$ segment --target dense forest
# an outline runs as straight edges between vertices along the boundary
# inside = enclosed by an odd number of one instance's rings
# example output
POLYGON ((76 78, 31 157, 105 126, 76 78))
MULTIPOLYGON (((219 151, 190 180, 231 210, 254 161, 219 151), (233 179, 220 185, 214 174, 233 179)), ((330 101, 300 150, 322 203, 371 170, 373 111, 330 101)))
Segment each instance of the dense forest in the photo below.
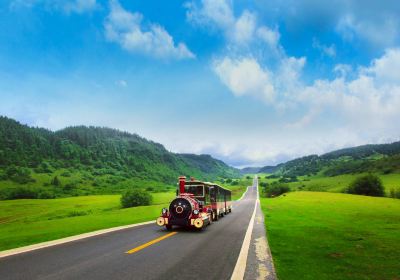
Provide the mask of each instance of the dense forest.
POLYGON ((396 172, 400 172, 400 141, 389 144, 366 145, 350 148, 342 149, 324 154, 320 156, 316 155, 311 155, 295 159, 278 165, 274 167, 267 166, 260 169, 259 173, 273 173, 289 177, 296 176, 312 175, 320 172, 326 176, 334 176, 344 174, 352 174, 366 172, 376 172, 386 174, 396 172))
MULTIPOLYGON (((22 184, 33 184, 35 180, 35 174, 58 174, 61 169, 68 177, 77 172, 88 180, 84 182, 92 180, 95 188, 97 179, 107 176, 108 181, 119 181, 131 178, 137 181, 148 181, 161 182, 167 184, 175 184, 177 176, 181 175, 192 176, 206 180, 212 180, 218 178, 231 178, 239 176, 239 171, 208 155, 178 154, 167 151, 162 145, 148 140, 137 135, 108 128, 79 126, 66 128, 55 132, 41 128, 33 128, 6 117, 0 117, 0 180, 22 184)), ((53 177, 49 184, 57 184, 54 179, 60 181, 60 177, 53 177)))

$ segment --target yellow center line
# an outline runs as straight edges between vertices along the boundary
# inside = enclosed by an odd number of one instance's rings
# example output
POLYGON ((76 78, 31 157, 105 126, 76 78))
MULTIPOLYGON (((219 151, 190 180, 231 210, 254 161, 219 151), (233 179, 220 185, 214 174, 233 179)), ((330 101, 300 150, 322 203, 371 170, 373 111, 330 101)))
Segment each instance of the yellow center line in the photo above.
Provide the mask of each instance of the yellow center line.
POLYGON ((178 233, 179 232, 172 232, 165 235, 153 240, 141 245, 130 250, 125 253, 129 254, 132 254, 141 250, 152 245, 161 241, 178 233))

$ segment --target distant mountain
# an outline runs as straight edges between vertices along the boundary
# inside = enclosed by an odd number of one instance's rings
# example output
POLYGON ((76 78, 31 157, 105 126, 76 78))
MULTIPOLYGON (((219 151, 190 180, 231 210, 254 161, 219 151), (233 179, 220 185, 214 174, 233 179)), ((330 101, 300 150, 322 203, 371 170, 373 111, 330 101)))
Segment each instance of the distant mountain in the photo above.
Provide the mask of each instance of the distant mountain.
POLYGON ((320 172, 327 176, 332 176, 344 174, 367 172, 379 172, 383 173, 400 172, 400 141, 388 144, 371 144, 337 150, 324 154, 320 156, 316 155, 311 155, 295 159, 278 165, 274 167, 268 166, 261 168, 259 172, 270 173, 274 173, 287 176, 298 176, 316 174, 320 172))
POLYGON ((41 128, 29 127, 7 117, 0 117, 0 169, 12 166, 39 168, 44 164, 49 165, 52 169, 69 168, 96 170, 102 174, 115 173, 125 177, 144 179, 174 183, 179 175, 195 176, 200 179, 211 180, 221 177, 236 177, 240 175, 239 170, 229 166, 223 162, 208 155, 178 154, 167 151, 162 145, 146 139, 137 135, 109 128, 80 126, 70 127, 54 132, 41 128))
POLYGON ((241 174, 256 174, 260 172, 261 167, 247 167, 240 169, 241 174))
POLYGON ((260 168, 258 173, 273 173, 278 170, 277 166, 265 166, 261 168, 260 168))

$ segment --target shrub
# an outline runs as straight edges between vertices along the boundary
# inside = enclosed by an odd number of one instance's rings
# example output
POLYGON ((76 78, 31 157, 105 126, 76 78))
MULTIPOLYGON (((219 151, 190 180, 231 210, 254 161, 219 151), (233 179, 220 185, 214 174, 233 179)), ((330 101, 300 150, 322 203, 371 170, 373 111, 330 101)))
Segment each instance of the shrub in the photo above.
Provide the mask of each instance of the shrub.
POLYGON ((71 177, 71 173, 68 171, 64 171, 64 172, 60 174, 60 176, 65 177, 71 177))
POLYGON ((354 194, 372 196, 380 196, 378 197, 384 196, 384 188, 382 183, 379 177, 373 174, 366 174, 368 175, 361 176, 357 178, 351 183, 347 189, 346 193, 354 194))
POLYGON ((290 191, 290 189, 288 185, 280 183, 276 183, 268 186, 263 189, 263 195, 266 197, 274 197, 278 196, 282 194, 290 191))
POLYGON ((15 188, 11 188, 2 190, 1 197, 1 199, 7 200, 18 199, 32 199, 37 198, 37 192, 33 188, 24 186, 22 186, 15 188))
POLYGON ((50 190, 42 189, 41 191, 40 189, 37 195, 37 198, 40 199, 51 199, 55 198, 55 194, 51 191, 50 190))
POLYGON ((246 179, 251 179, 251 177, 250 176, 246 176, 246 179))
POLYGON ((61 186, 61 182, 56 175, 51 181, 51 185, 56 186, 61 186))
POLYGON ((52 171, 50 165, 46 162, 42 162, 36 169, 35 167, 35 172, 38 173, 52 173, 52 171))
POLYGON ((232 181, 231 185, 234 186, 239 185, 239 182, 237 181, 232 181))
POLYGON ((155 190, 154 189, 153 187, 147 187, 146 190, 147 191, 151 192, 155 190))
POLYGON ((29 169, 20 167, 17 167, 13 165, 12 165, 8 167, 3 177, 5 178, 3 179, 8 179, 18 183, 21 184, 26 184, 31 182, 35 182, 35 181, 31 176, 31 172, 29 169))
POLYGON ((72 182, 70 182, 64 185, 63 188, 64 191, 68 192, 77 188, 78 187, 78 183, 74 181, 72 182))
POLYGON ((121 204, 123 208, 148 205, 152 202, 152 198, 151 194, 140 189, 132 189, 125 191, 121 197, 121 204))
POLYGON ((389 197, 394 198, 400 199, 400 189, 397 189, 397 190, 393 188, 390 189, 389 197))

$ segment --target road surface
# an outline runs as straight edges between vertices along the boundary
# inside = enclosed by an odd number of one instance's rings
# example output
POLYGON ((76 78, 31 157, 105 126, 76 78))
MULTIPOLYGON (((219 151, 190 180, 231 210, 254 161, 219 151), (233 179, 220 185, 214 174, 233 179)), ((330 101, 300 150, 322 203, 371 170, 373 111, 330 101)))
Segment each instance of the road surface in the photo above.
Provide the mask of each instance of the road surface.
MULTIPOLYGON (((109 233, 68 243, 11 256, 0 259, 0 279, 98 279, 226 279, 230 279, 235 268, 247 229, 255 208, 255 203, 257 199, 257 178, 242 199, 234 204, 233 212, 214 223, 200 232, 183 229, 174 229, 172 233, 154 224, 141 226, 109 233)), ((244 279, 274 279, 273 267, 265 237, 265 233, 260 210, 258 205, 257 212, 247 258, 247 264, 237 264, 245 267, 244 279)))

